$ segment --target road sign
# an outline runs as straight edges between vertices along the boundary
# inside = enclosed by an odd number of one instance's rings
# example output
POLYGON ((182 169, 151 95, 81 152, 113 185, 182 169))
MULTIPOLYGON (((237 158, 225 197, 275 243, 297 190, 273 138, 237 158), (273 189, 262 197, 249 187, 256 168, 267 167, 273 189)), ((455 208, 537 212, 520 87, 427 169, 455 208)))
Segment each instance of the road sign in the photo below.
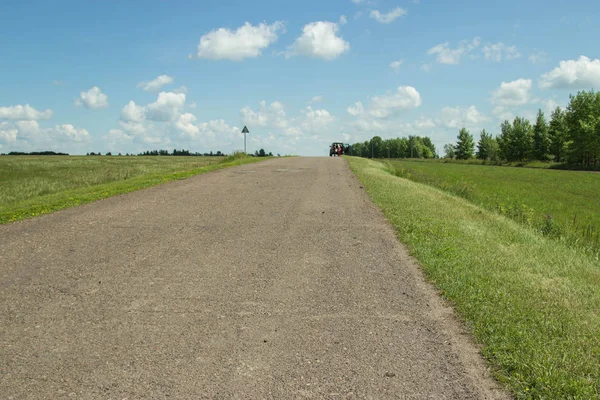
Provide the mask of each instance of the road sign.
POLYGON ((247 153, 246 148, 246 134, 250 132, 249 131, 246 125, 243 129, 242 132, 244 135, 244 153, 247 153))

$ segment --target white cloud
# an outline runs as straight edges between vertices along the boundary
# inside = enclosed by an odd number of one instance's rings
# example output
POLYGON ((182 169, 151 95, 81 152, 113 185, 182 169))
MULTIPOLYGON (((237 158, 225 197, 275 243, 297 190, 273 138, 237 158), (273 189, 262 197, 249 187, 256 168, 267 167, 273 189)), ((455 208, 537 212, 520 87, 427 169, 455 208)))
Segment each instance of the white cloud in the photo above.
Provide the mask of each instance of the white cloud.
POLYGON ((120 121, 119 124, 123 130, 133 135, 139 136, 144 134, 147 132, 148 128, 152 128, 152 125, 145 124, 145 123, 129 121, 120 121))
POLYGON ((492 101, 494 105, 505 107, 513 107, 523 105, 529 103, 531 100, 532 79, 519 79, 511 82, 502 82, 499 88, 492 92, 492 101))
POLYGON ((418 91, 414 87, 408 86, 400 86, 395 93, 373 97, 371 101, 369 113, 373 116, 379 118, 385 118, 397 112, 416 108, 421 105, 421 97, 418 91))
POLYGON ((65 82, 61 80, 53 80, 52 83, 57 86, 64 86, 65 84, 65 82))
POLYGON ((308 24, 303 27, 303 34, 298 38, 290 48, 287 56, 288 58, 294 55, 300 55, 329 60, 334 59, 350 49, 350 44, 342 38, 337 35, 339 28, 337 23, 321 21, 317 21, 308 24))
POLYGON ((149 104, 146 108, 146 113, 147 119, 155 121, 167 121, 174 120, 180 115, 180 110, 185 104, 186 95, 183 93, 161 92, 158 96, 156 102, 149 104))
POLYGON ((364 108, 361 102, 356 102, 353 106, 349 106, 347 109, 347 112, 351 115, 356 116, 360 115, 364 113, 364 108))
POLYGON ((284 23, 278 21, 270 25, 262 23, 256 27, 247 22, 242 26, 238 28, 235 32, 225 28, 221 28, 214 30, 203 36, 201 38, 197 48, 197 57, 215 60, 219 60, 223 59, 235 61, 240 61, 247 58, 257 57, 262 54, 262 51, 278 40, 278 32, 284 30, 284 23))
POLYGON ((161 75, 151 81, 147 82, 140 82, 136 87, 141 88, 145 91, 152 92, 156 92, 160 90, 164 86, 173 82, 174 78, 170 76, 166 75, 161 75))
POLYGON ((0 143, 9 144, 15 143, 17 139, 17 135, 18 131, 15 127, 5 122, 0 122, 0 143))
POLYGON ((431 63, 429 64, 423 64, 421 67, 422 70, 426 72, 429 72, 431 69, 432 65, 431 63))
POLYGON ((465 109, 460 107, 444 107, 441 111, 441 115, 437 118, 437 123, 448 128, 456 129, 460 129, 464 127, 468 129, 472 129, 482 126, 480 125, 489 119, 483 114, 473 105, 465 109))
POLYGON ((183 85, 181 85, 181 86, 172 90, 171 91, 171 92, 176 93, 187 93, 187 87, 183 85))
POLYGON ((78 128, 70 124, 57 125, 52 128, 41 128, 38 122, 34 120, 19 120, 13 124, 5 123, 0 123, 0 142, 9 145, 13 149, 34 151, 47 150, 51 150, 70 151, 70 146, 74 144, 87 142, 91 139, 87 130, 82 128, 78 128))
POLYGON ((294 130, 290 130, 293 120, 289 120, 286 114, 284 105, 278 101, 273 101, 268 107, 265 101, 261 101, 259 110, 255 111, 251 108, 247 106, 241 109, 240 112, 244 125, 250 127, 254 126, 274 129, 283 134, 298 133, 294 130))
POLYGON ((319 95, 317 96, 312 97, 311 101, 309 102, 312 103, 317 103, 322 101, 323 99, 323 97, 319 95))
POLYGON ((429 49, 427 54, 432 55, 437 54, 436 59, 438 63, 445 64, 459 64, 461 57, 466 55, 470 53, 480 45, 480 39, 476 36, 472 41, 468 41, 464 40, 460 42, 457 48, 451 49, 448 42, 440 44, 429 49))
POLYGON ((390 68, 391 68, 396 72, 398 72, 400 68, 404 61, 402 60, 397 60, 399 61, 394 61, 391 63, 390 64, 390 68))
POLYGON ((544 52, 539 50, 535 50, 528 58, 532 64, 542 63, 545 62, 547 58, 547 54, 544 52))
POLYGON ((197 120, 195 116, 189 113, 184 113, 186 114, 181 114, 176 122, 176 127, 185 134, 191 137, 193 137, 200 131, 199 127, 194 124, 196 120, 197 120))
POLYGON ((77 128, 70 124, 64 124, 58 125, 54 128, 54 133, 56 138, 60 140, 65 140, 69 141, 78 142, 88 141, 90 138, 89 134, 87 130, 82 128, 77 128))
POLYGON ((600 86, 600 59, 591 60, 585 56, 580 56, 579 60, 575 60, 561 61, 558 67, 551 71, 542 75, 538 83, 540 88, 545 89, 555 88, 560 89, 588 89, 600 86))
POLYGON ((126 132, 122 130, 118 129, 110 129, 108 134, 103 136, 103 139, 106 140, 110 152, 119 151, 124 151, 124 146, 128 145, 133 141, 134 137, 133 135, 130 135, 126 132))
POLYGON ((51 118, 53 114, 52 110, 48 109, 44 111, 39 111, 32 107, 28 104, 24 105, 25 106, 19 105, 7 107, 0 107, 0 119, 15 120, 46 120, 51 118))
POLYGON ((301 124, 301 128, 303 132, 318 133, 326 129, 329 125, 335 121, 335 119, 326 109, 313 110, 310 106, 301 111, 304 116, 304 119, 301 124))
POLYGON ((509 60, 518 58, 521 56, 516 47, 517 46, 508 46, 501 42, 498 43, 484 46, 483 50, 484 54, 486 60, 490 60, 494 61, 499 62, 503 60, 509 60))
POLYGON ((342 15, 339 20, 339 24, 342 25, 348 24, 347 23, 347 17, 344 15, 342 15))
POLYGON ((420 130, 426 130, 435 128, 437 126, 435 122, 431 119, 425 118, 421 118, 415 121, 414 121, 412 125, 416 128, 420 130))
POLYGON ((135 101, 131 101, 122 109, 120 118, 123 121, 142 122, 146 117, 146 111, 144 107, 136 105, 135 101))
POLYGON ((407 14, 407 11, 399 7, 398 7, 387 13, 383 14, 377 10, 371 10, 370 17, 374 19, 378 22, 384 24, 388 24, 400 17, 407 14))
POLYGON ((108 107, 108 96, 102 93, 100 88, 95 86, 86 92, 81 92, 79 101, 81 102, 75 104, 83 104, 86 108, 91 109, 98 109, 108 107))

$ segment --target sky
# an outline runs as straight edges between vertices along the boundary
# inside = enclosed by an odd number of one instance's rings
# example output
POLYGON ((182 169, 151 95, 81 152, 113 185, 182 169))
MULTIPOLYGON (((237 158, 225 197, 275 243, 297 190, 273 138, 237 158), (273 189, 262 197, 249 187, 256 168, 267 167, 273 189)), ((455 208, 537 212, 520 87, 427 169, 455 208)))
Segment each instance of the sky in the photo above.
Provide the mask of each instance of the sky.
POLYGON ((316 1, 167 0, 40 1, 4 1, 0 9, 0 152, 53 150, 77 154, 92 152, 135 153, 154 149, 231 152, 244 150, 243 126, 248 126, 247 151, 252 153, 261 148, 273 153, 312 156, 328 155, 328 144, 339 141, 354 143, 378 135, 385 139, 411 135, 430 136, 441 156, 445 144, 453 142, 463 126, 478 139, 482 129, 498 135, 501 122, 519 115, 534 121, 538 108, 549 118, 552 109, 568 105, 569 95, 581 90, 600 90, 600 0, 505 0, 499 3, 477 0, 338 0, 316 1))

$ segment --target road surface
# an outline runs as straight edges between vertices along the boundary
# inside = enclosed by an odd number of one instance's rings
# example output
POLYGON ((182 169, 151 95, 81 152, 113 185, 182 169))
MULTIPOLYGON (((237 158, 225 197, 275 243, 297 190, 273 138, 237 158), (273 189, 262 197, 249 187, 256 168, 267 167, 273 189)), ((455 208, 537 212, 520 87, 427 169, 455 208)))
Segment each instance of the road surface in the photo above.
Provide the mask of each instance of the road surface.
POLYGON ((5 399, 490 399, 507 397, 488 376, 477 351, 452 314, 427 283, 379 210, 370 201, 342 158, 282 158, 218 171, 0 227, 0 398, 5 399))

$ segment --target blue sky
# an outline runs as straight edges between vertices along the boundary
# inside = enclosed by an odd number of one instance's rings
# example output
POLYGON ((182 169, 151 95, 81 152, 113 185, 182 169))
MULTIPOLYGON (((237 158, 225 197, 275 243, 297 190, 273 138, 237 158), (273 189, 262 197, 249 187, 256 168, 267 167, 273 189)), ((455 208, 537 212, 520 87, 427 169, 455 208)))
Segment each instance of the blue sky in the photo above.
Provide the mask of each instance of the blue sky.
POLYGON ((378 135, 384 138, 413 135, 430 136, 441 154, 445 143, 453 142, 463 125, 477 138, 482 128, 497 135, 501 121, 520 115, 533 119, 539 107, 548 114, 556 105, 565 106, 571 92, 600 88, 599 28, 600 1, 434 1, 342 0, 290 2, 272 1, 33 1, 26 0, 1 5, 0 24, 0 152, 53 149, 79 155, 88 152, 137 152, 150 149, 181 149, 230 152, 243 149, 242 126, 249 126, 248 152, 261 148, 280 154, 325 155, 331 141, 357 142, 378 135))

